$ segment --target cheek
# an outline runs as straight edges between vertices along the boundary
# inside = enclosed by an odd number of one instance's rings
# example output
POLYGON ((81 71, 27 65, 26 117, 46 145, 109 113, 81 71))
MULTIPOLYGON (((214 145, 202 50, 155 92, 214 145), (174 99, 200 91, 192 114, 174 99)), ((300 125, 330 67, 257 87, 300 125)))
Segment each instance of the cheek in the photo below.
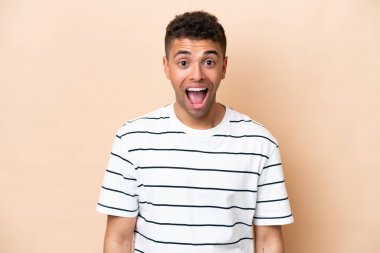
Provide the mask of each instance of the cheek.
POLYGON ((222 78, 222 74, 223 73, 215 72, 210 75, 209 76, 209 80, 216 86, 218 85, 222 78))
POLYGON ((179 86, 186 78, 186 76, 187 76, 185 71, 174 71, 176 72, 172 72, 170 76, 171 82, 172 80, 173 85, 179 86))

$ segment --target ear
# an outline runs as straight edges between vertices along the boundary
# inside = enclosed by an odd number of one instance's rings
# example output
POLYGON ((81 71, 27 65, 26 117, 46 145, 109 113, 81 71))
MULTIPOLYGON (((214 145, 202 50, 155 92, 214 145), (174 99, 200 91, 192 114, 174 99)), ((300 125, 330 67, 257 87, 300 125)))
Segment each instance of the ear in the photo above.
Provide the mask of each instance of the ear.
POLYGON ((170 80, 170 75, 169 64, 168 60, 166 56, 163 56, 163 61, 164 73, 165 71, 166 78, 170 80))
POLYGON ((228 61, 228 57, 226 55, 223 60, 222 75, 222 79, 224 79, 226 74, 227 65, 228 61))

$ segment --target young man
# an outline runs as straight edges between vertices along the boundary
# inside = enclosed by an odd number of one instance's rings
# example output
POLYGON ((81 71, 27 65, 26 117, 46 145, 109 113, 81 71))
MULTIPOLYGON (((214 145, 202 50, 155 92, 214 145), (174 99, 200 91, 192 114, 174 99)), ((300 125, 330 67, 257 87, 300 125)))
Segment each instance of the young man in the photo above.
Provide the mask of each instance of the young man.
POLYGON ((281 225, 291 223, 293 220, 285 187, 277 142, 265 128, 248 117, 216 102, 216 95, 221 80, 225 77, 227 65, 226 48, 226 40, 223 28, 214 16, 205 12, 192 12, 177 16, 167 27, 165 39, 165 47, 166 55, 163 59, 165 74, 172 84, 176 96, 175 103, 164 107, 128 122, 117 132, 103 184, 97 210, 108 215, 104 247, 105 253, 128 252, 163 253, 191 253, 195 252, 214 253, 252 252, 279 253, 284 251, 281 229, 281 225))

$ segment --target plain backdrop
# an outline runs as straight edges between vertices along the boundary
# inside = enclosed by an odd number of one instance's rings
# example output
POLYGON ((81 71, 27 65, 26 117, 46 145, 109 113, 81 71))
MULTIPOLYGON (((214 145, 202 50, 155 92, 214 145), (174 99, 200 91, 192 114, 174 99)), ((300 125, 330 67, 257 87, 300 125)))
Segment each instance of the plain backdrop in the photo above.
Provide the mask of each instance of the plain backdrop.
POLYGON ((164 76, 162 65, 164 31, 167 24, 177 14, 193 10, 205 10, 215 14, 224 26, 227 34, 229 62, 226 79, 222 82, 218 100, 225 104, 249 115, 266 126, 280 142, 288 190, 296 222, 284 228, 287 253, 309 253, 332 252, 337 253, 380 252, 380 185, 379 181, 380 157, 380 112, 380 2, 376 0, 243 1, 179 0, 144 1, 56 0, 0 0, 0 253, 43 252, 101 252, 106 216, 96 213, 95 209, 102 179, 115 132, 127 120, 172 102, 174 97, 169 81, 164 76))

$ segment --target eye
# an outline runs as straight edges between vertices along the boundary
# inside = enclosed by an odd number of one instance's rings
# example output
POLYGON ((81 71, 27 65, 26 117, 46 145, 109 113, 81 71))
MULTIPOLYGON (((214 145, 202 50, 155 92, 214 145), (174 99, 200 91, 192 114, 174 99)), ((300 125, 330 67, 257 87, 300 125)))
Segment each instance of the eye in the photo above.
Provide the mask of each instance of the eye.
POLYGON ((208 59, 205 61, 205 65, 208 66, 213 66, 215 64, 214 60, 210 59, 208 59))
POLYGON ((188 61, 186 60, 180 60, 178 63, 178 65, 182 68, 184 68, 188 66, 188 61))

